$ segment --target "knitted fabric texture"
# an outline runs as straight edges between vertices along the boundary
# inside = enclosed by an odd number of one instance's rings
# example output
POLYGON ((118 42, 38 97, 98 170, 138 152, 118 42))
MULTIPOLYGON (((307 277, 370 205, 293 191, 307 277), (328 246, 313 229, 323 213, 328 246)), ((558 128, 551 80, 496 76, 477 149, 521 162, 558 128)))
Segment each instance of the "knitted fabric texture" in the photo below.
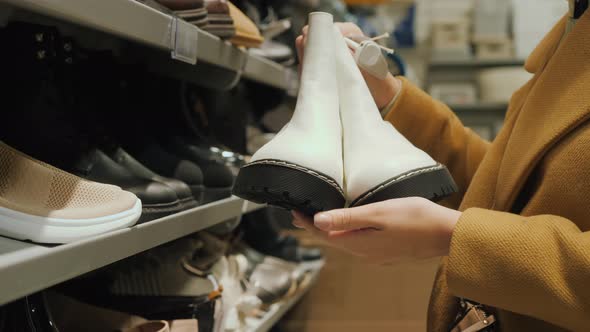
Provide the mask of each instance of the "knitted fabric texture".
POLYGON ((92 218, 110 215, 129 210, 136 204, 137 199, 133 194, 123 191, 119 187, 87 181, 29 157, 0 142, 0 206, 16 211, 37 216, 71 219, 79 219, 92 218))

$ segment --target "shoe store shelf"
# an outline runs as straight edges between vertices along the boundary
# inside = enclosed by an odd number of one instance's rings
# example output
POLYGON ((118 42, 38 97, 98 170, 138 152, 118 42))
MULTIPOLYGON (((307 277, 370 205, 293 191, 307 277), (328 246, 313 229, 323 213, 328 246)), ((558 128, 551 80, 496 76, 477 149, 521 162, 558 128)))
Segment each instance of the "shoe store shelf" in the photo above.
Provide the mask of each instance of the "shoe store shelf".
POLYGON ((67 244, 52 246, 47 246, 0 237, 0 305, 44 289, 102 267, 122 259, 184 236, 241 216, 244 211, 253 211, 262 206, 258 205, 249 205, 244 201, 236 197, 231 197, 173 215, 132 227, 67 244))
POLYGON ((303 296, 311 289, 318 280, 321 270, 326 262, 323 261, 317 261, 319 262, 305 263, 301 264, 310 264, 309 268, 311 272, 310 282, 303 289, 299 289, 292 297, 278 303, 272 305, 266 314, 261 319, 248 321, 248 327, 244 330, 247 332, 267 332, 296 304, 300 301, 303 296))
POLYGON ((246 201, 245 200, 242 212, 244 214, 252 212, 262 208, 266 206, 266 205, 257 204, 252 202, 246 201))
MULTIPOLYGON (((247 78, 282 89, 288 89, 294 85, 292 78, 292 70, 274 62, 249 54, 214 36, 192 25, 182 22, 177 24, 176 19, 170 15, 133 0, 61 0, 57 1, 37 0, 0 0, 0 3, 5 3, 40 14, 110 34, 161 50, 170 52, 174 51, 187 52, 192 54, 196 51, 197 61, 202 61, 230 71, 247 78), (197 40, 196 50, 189 46, 192 40, 197 40)), ((186 74, 187 79, 191 79, 191 74, 186 74)), ((200 75, 192 75, 196 80, 200 75)), ((172 59, 168 55, 169 61, 177 61, 172 59)))

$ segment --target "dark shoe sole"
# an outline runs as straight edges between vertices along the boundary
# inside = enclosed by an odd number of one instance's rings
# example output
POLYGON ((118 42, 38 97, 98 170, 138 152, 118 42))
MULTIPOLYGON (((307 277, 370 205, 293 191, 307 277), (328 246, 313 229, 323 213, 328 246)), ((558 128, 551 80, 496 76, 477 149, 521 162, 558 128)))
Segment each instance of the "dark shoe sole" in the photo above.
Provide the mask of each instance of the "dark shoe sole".
POLYGON ((184 210, 183 206, 180 203, 180 201, 174 201, 176 202, 161 204, 144 204, 142 207, 142 212, 141 216, 137 222, 138 224, 147 222, 180 212, 184 210))
POLYGON ((296 210, 311 216, 318 212, 344 207, 345 199, 342 190, 334 180, 324 175, 297 165, 275 160, 262 160, 242 167, 236 179, 233 189, 233 194, 250 201, 261 204, 265 203, 281 207, 290 210, 296 210))
POLYGON ((438 164, 436 166, 413 170, 391 179, 383 183, 364 194, 351 203, 351 207, 369 204, 396 198, 415 197, 422 197, 434 201, 439 200, 456 192, 458 189, 450 173, 444 165, 438 164))
POLYGON ((198 201, 192 197, 186 197, 188 198, 181 199, 180 198, 179 203, 181 206, 182 210, 188 210, 199 206, 200 205, 198 201))
POLYGON ((232 193, 232 187, 221 187, 219 188, 205 187, 203 193, 203 199, 202 204, 205 204, 213 202, 219 200, 231 197, 232 193))

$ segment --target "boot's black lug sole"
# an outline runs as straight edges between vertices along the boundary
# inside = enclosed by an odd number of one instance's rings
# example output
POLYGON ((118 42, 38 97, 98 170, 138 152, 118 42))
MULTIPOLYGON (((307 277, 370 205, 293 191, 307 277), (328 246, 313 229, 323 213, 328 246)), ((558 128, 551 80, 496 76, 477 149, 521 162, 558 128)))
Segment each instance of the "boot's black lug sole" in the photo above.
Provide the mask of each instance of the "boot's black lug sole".
POLYGON ((247 200, 261 204, 265 203, 281 207, 286 209, 299 211, 311 216, 318 212, 344 207, 345 199, 341 191, 320 177, 313 174, 320 174, 312 171, 308 172, 290 167, 260 163, 242 167, 238 175, 233 188, 233 194, 247 200))
POLYGON ((188 210, 199 206, 200 205, 199 202, 192 197, 187 197, 189 198, 186 198, 179 200, 179 204, 180 204, 183 211, 186 210, 188 210))
POLYGON ((451 175, 445 166, 441 165, 437 167, 432 167, 422 170, 414 170, 405 174, 398 176, 399 180, 393 179, 387 181, 364 194, 351 203, 351 207, 364 205, 396 198, 415 197, 420 197, 435 201, 442 199, 458 191, 458 189, 451 175))

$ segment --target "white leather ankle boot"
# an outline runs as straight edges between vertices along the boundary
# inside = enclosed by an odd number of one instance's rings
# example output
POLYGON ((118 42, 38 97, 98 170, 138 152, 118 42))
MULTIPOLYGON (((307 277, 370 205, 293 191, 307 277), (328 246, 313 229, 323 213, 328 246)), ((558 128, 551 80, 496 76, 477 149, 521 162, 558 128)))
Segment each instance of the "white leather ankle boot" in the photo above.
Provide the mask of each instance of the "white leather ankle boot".
POLYGON ((343 131, 343 150, 346 197, 350 206, 357 206, 395 198, 418 196, 434 200, 455 192, 457 188, 450 174, 444 165, 437 163, 427 154, 414 146, 389 123, 383 120, 350 50, 338 29, 334 26, 333 33, 335 44, 341 118, 343 131))
POLYGON ((338 90, 334 57, 333 16, 327 13, 314 12, 309 15, 309 31, 299 92, 296 108, 291 120, 273 139, 254 154, 250 163, 241 168, 233 189, 234 195, 259 203, 267 203, 311 214, 320 211, 343 207, 345 202, 343 184, 342 134, 339 110, 338 90))

